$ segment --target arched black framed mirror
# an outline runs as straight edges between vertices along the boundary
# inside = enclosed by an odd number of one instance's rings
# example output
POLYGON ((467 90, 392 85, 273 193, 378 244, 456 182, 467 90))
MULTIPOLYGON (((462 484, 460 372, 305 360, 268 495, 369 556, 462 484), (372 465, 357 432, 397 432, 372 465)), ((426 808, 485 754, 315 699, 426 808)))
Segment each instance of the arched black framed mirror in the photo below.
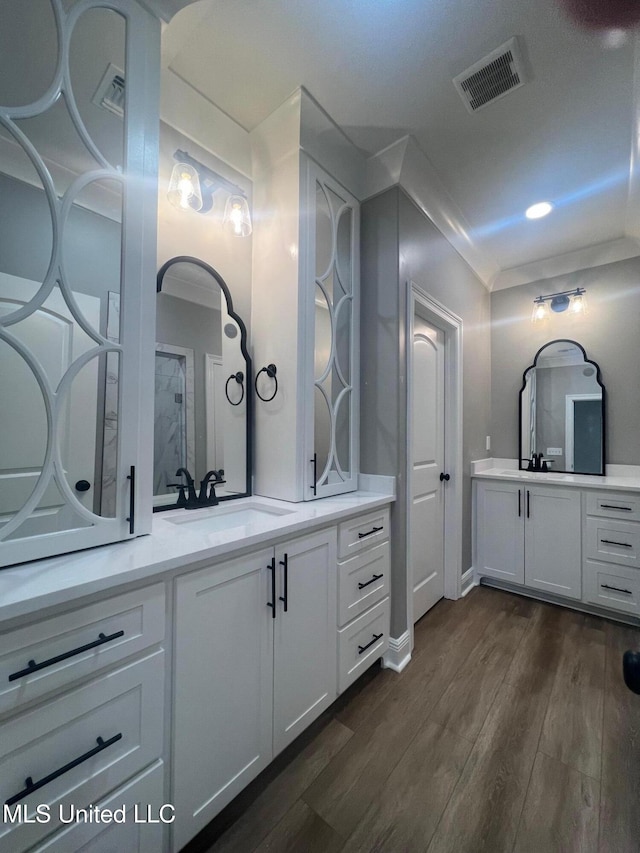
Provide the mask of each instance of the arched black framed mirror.
POLYGON ((523 374, 523 383, 519 399, 519 447, 520 469, 526 468, 534 455, 542 454, 549 470, 566 473, 605 475, 605 388, 602 382, 599 364, 587 358, 586 350, 574 340, 558 339, 545 344, 536 354, 533 363, 523 374))
POLYGON ((213 267, 196 257, 179 256, 170 259, 160 268, 157 278, 154 449, 154 511, 176 507, 195 508, 251 494, 253 389, 251 360, 247 348, 247 332, 243 320, 234 310, 229 286, 213 267))

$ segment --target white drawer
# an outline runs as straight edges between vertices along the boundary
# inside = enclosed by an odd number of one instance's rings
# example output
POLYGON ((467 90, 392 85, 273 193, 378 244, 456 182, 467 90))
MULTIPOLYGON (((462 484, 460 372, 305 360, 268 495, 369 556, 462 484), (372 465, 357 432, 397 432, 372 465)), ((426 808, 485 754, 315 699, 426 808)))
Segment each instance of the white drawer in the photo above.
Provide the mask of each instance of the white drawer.
POLYGON ((586 527, 586 557, 602 561, 635 568, 640 568, 640 524, 593 517, 588 517, 586 527))
POLYGON ((387 597, 344 628, 338 631, 338 689, 340 694, 367 669, 375 660, 383 655, 388 648, 390 611, 389 606, 389 598, 387 597))
POLYGON ((633 493, 599 492, 585 489, 587 515, 595 515, 623 520, 640 521, 640 496, 633 493))
POLYGON ((381 542, 389 537, 389 511, 387 507, 382 509, 350 519, 340 524, 338 530, 338 559, 342 560, 350 557, 373 545, 381 542))
POLYGON ((584 565, 583 578, 584 598, 587 602, 633 614, 640 614, 640 574, 638 570, 619 567, 613 568, 605 564, 587 560, 584 565))
POLYGON ((389 594, 390 546, 388 541, 368 549, 362 553, 344 562, 338 564, 338 600, 339 604, 338 625, 342 626, 357 616, 389 594))
MULTIPOLYGON (((107 823, 76 823, 70 824, 37 847, 38 853, 114 853, 118 851, 125 853, 159 853, 163 848, 163 839, 167 826, 161 821, 157 823, 148 822, 149 817, 159 821, 160 815, 166 820, 171 818, 171 810, 165 806, 163 775, 163 761, 157 761, 153 766, 121 787, 97 804, 101 818, 106 818, 105 809, 121 811, 124 805, 124 821, 107 823)), ((116 814, 120 821, 122 811, 116 814)))
MULTIPOLYGON (((31 815, 37 805, 47 805, 58 818, 60 807, 67 816, 71 804, 79 807, 96 803, 109 792, 159 757, 163 750, 164 653, 158 650, 150 656, 121 668, 3 723, 0 759, 0 801, 12 807, 23 803, 31 815)), ((0 824, 0 853, 21 853, 61 825, 52 823, 0 824)))
POLYGON ((165 601, 164 584, 155 585, 80 608, 0 635, 0 714, 11 711, 28 702, 71 684, 78 679, 92 675, 99 669, 115 663, 164 639, 165 601), (19 674, 29 669, 32 660, 38 668, 25 674, 19 674))

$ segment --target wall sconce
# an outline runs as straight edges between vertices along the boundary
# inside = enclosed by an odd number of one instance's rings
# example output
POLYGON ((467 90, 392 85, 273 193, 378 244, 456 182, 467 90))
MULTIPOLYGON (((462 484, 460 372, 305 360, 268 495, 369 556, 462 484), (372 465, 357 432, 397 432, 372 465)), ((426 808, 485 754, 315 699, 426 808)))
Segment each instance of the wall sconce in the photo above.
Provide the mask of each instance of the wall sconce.
POLYGON ((182 210, 191 209, 203 214, 209 212, 213 206, 213 195, 219 188, 230 193, 226 203, 222 226, 237 236, 248 236, 253 231, 247 197, 243 190, 214 171, 193 158, 185 151, 178 149, 174 154, 175 164, 172 171, 167 197, 171 204, 182 210))
POLYGON ((532 316, 532 322, 535 322, 547 319, 551 316, 550 311, 557 313, 561 313, 567 310, 572 314, 587 314, 586 292, 584 288, 577 287, 577 289, 537 297, 534 301, 534 306, 532 316))

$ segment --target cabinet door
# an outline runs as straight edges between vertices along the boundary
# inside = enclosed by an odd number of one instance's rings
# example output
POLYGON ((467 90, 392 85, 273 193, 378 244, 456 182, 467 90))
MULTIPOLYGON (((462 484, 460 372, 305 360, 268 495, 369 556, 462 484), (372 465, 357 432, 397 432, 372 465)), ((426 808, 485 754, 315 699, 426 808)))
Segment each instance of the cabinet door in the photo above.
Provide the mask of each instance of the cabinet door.
POLYGON ((497 578, 514 583, 524 583, 524 526, 523 522, 524 500, 524 488, 509 483, 484 481, 477 483, 476 520, 477 542, 477 570, 480 574, 497 578))
POLYGON ((174 709, 174 751, 171 793, 176 810, 173 849, 178 850, 205 825, 252 779, 270 762, 272 753, 273 618, 268 603, 271 599, 271 564, 273 549, 268 550, 180 577, 176 581, 174 709))
POLYGON ((359 251, 359 206, 357 200, 321 169, 305 157, 307 173, 306 203, 308 227, 308 266, 304 282, 307 305, 305 321, 306 333, 302 338, 305 354, 305 386, 310 394, 305 402, 305 447, 306 457, 304 498, 311 499, 356 490, 359 462, 358 427, 359 251))
POLYGON ((525 530, 525 582, 528 586, 554 594, 581 599, 581 493, 578 489, 535 486, 525 488, 526 519, 525 530))
POLYGON ((274 753, 278 753, 293 740, 335 699, 337 694, 336 621, 337 608, 336 585, 337 568, 336 559, 336 531, 332 528, 276 548, 276 563, 278 571, 278 604, 277 617, 274 621, 274 716, 273 733, 274 753))
POLYGON ((0 28, 4 36, 3 57, 16 74, 0 80, 0 109, 0 400, 0 566, 113 542, 151 529, 151 501, 130 510, 130 488, 141 498, 151 493, 147 435, 152 427, 152 358, 154 293, 142 285, 155 277, 157 178, 157 95, 160 22, 135 2, 119 0, 105 4, 69 0, 63 4, 40 3, 36 15, 32 4, 0 4, 0 28))

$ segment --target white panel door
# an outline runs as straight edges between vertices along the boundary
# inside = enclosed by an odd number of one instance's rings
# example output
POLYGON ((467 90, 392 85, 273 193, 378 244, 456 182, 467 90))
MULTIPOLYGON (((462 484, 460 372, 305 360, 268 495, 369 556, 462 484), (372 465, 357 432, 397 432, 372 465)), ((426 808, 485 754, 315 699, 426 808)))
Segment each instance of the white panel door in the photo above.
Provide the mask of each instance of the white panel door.
POLYGON ((332 529, 299 539, 276 548, 276 565, 278 573, 277 610, 274 622, 274 717, 273 732, 274 754, 278 753, 301 733, 337 696, 337 633, 336 629, 337 585, 336 532, 332 529))
POLYGON ((501 579, 509 582, 523 584, 525 580, 524 558, 525 554, 524 539, 525 488, 513 483, 494 481, 479 481, 477 485, 476 518, 477 540, 477 569, 480 574, 501 579))
POLYGON ((526 488, 525 503, 526 522, 525 527, 525 550, 526 556, 525 585, 551 593, 581 599, 581 492, 577 489, 534 486, 526 488))
POLYGON ((410 522, 411 536, 411 555, 413 575, 413 617, 415 622, 444 595, 444 484, 439 475, 444 472, 444 333, 427 325, 417 314, 414 319, 412 395, 411 490, 410 522))

